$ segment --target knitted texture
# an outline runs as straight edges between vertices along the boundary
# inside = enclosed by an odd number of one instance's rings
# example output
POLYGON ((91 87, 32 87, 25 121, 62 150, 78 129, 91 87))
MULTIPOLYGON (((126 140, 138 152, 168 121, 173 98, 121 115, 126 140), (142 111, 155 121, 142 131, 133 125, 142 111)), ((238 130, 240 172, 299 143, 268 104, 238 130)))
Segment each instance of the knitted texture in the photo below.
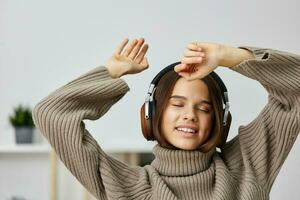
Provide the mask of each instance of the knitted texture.
POLYGON ((214 149, 206 153, 196 151, 172 150, 156 145, 153 150, 155 158, 151 164, 143 167, 135 166, 130 166, 106 154, 85 127, 83 119, 96 120, 102 116, 130 90, 127 84, 122 78, 112 79, 104 66, 100 66, 68 83, 50 94, 36 105, 33 110, 33 117, 36 125, 52 146, 61 160, 70 171, 90 193, 100 200, 120 200, 135 199, 174 200, 178 199, 195 200, 221 199, 230 200, 240 199, 247 200, 256 200, 269 199, 269 194, 273 183, 283 163, 291 149, 300 130, 300 56, 294 54, 276 50, 251 47, 239 47, 251 50, 256 59, 246 60, 230 69, 259 82, 268 91, 268 102, 255 119, 248 124, 239 127, 238 134, 226 144, 221 154, 214 149))

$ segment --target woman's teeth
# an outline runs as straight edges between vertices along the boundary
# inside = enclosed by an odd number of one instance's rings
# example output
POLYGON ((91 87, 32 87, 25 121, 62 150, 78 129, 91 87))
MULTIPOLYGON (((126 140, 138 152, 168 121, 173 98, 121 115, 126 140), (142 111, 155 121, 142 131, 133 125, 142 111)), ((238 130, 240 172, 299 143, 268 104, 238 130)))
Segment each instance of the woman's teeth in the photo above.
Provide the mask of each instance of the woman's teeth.
POLYGON ((196 133, 196 131, 192 129, 188 128, 177 128, 178 131, 180 131, 192 133, 196 133))

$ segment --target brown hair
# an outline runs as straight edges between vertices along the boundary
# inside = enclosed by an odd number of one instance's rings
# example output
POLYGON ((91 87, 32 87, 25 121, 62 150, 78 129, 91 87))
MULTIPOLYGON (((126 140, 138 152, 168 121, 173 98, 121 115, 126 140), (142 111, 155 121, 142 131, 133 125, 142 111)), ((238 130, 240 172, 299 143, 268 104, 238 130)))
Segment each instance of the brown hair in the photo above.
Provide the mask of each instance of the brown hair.
MULTIPOLYGON (((217 146, 222 146, 226 141, 230 125, 231 120, 231 116, 229 112, 228 120, 229 122, 225 128, 222 124, 223 118, 223 110, 222 95, 221 90, 217 82, 213 79, 211 75, 207 75, 207 76, 201 79, 201 80, 205 82, 208 88, 214 112, 213 128, 209 137, 198 149, 203 152, 206 152, 213 148, 217 146)), ((172 149, 179 149, 167 141, 161 133, 160 126, 162 115, 167 105, 169 97, 170 97, 174 87, 179 78, 182 78, 175 71, 171 70, 164 75, 160 80, 157 85, 155 93, 156 105, 155 112, 155 116, 153 119, 153 126, 152 128, 154 137, 161 146, 172 149)))

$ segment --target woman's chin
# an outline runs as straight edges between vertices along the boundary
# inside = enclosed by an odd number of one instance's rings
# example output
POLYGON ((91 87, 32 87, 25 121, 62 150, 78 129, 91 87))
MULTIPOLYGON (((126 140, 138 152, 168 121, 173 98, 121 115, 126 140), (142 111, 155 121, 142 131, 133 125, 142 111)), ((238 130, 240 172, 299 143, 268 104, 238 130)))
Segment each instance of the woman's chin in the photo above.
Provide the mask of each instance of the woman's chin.
POLYGON ((174 144, 172 145, 182 150, 196 150, 199 146, 199 145, 188 143, 176 143, 178 144, 174 144))

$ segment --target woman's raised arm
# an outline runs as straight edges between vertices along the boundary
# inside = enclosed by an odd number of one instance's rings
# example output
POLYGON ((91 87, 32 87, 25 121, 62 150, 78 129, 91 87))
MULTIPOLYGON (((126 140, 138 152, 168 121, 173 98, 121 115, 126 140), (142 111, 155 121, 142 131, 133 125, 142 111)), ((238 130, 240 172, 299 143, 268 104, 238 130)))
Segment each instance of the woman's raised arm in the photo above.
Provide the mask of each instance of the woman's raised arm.
POLYGON ((268 102, 257 117, 247 125, 240 126, 238 135, 234 139, 227 143, 223 151, 224 159, 230 169, 238 178, 247 177, 254 182, 258 182, 265 191, 269 192, 274 181, 281 167, 293 145, 300 131, 300 56, 292 53, 271 49, 252 47, 241 47, 237 48, 224 46, 211 43, 194 43, 193 53, 191 51, 190 44, 183 59, 184 64, 177 68, 179 73, 186 70, 183 75, 188 79, 200 77, 213 70, 218 66, 224 66, 232 70, 257 81, 265 88, 268 93, 268 102), (196 58, 190 58, 192 54, 193 56, 197 55, 199 60, 195 64, 196 58), (204 55, 197 54, 196 52, 202 52, 204 55), (203 56, 203 59, 199 59, 199 56, 203 56))
MULTIPOLYGON (((47 139, 56 152, 58 156, 75 177, 98 199, 135 199, 137 194, 139 197, 143 194, 147 195, 147 192, 150 186, 147 182, 146 173, 143 168, 136 166, 129 166, 107 155, 100 147, 97 142, 85 127, 84 119, 97 120, 102 116, 118 101, 130 90, 125 81, 117 77, 119 73, 113 74, 117 71, 108 71, 108 69, 123 67, 125 71, 119 74, 128 73, 126 63, 130 62, 134 66, 140 66, 130 59, 124 61, 115 61, 107 68, 103 66, 98 67, 77 78, 53 92, 39 102, 33 109, 33 117, 36 125, 47 139)), ((126 56, 121 57, 126 59, 126 56)))
POLYGON ((248 124, 239 127, 239 135, 229 143, 225 152, 228 163, 232 169, 236 169, 238 163, 243 163, 245 175, 252 174, 264 189, 269 192, 277 175, 293 145, 300 131, 300 56, 292 53, 270 49, 251 47, 239 47, 252 52, 256 58, 247 60, 230 68, 235 71, 257 81, 265 88, 268 93, 268 102, 256 118, 248 124))

